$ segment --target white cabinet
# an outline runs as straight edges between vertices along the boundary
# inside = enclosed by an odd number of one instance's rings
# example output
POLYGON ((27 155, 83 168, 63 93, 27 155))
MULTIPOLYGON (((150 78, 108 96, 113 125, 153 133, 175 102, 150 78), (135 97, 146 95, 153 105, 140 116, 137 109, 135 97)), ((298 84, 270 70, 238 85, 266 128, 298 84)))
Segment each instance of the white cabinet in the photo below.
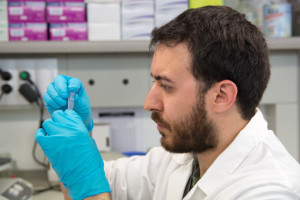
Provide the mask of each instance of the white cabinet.
POLYGON ((70 55, 67 60, 67 74, 72 77, 76 77, 81 80, 90 98, 92 107, 128 107, 142 106, 149 90, 150 86, 150 71, 151 59, 149 55, 145 54, 102 54, 100 55, 70 55))

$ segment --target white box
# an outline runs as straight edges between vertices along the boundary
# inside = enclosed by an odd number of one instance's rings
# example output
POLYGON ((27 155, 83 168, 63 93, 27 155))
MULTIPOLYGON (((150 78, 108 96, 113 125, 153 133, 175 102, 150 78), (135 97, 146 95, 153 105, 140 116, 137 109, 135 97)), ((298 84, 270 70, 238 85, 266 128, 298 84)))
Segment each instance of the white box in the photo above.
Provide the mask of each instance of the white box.
POLYGON ((184 11, 188 9, 188 0, 183 0, 185 1, 179 0, 176 1, 172 0, 156 0, 155 3, 155 26, 157 27, 162 25, 170 21, 180 14, 184 11))
POLYGON ((150 38, 151 32, 154 27, 154 0, 122 0, 122 7, 121 11, 122 17, 122 39, 125 40, 149 40, 150 38))
POLYGON ((85 0, 85 3, 120 3, 120 0, 85 0))
POLYGON ((3 22, 3 25, 0 21, 0 41, 8 41, 8 24, 4 24, 3 22))
POLYGON ((88 12, 87 13, 87 17, 88 23, 106 23, 104 24, 111 23, 120 23, 120 3, 105 3, 107 4, 99 3, 89 3, 88 5, 87 3, 87 8, 88 12))
POLYGON ((91 41, 111 40, 120 40, 121 38, 121 31, 120 24, 118 23, 88 23, 88 40, 91 41))
POLYGON ((151 32, 153 30, 153 26, 144 26, 140 25, 142 26, 131 26, 123 27, 122 30, 122 39, 125 40, 150 40, 151 32))
POLYGON ((155 6, 156 8, 160 8, 164 7, 166 8, 173 9, 175 7, 180 7, 185 4, 186 4, 187 8, 188 6, 188 0, 155 0, 155 6))
POLYGON ((125 10, 130 10, 134 12, 134 11, 139 10, 145 10, 154 9, 154 0, 123 0, 121 1, 122 3, 122 9, 125 10))
POLYGON ((129 24, 148 24, 154 24, 154 14, 153 10, 149 10, 141 11, 142 10, 135 11, 131 11, 125 10, 127 11, 122 10, 122 25, 125 26, 129 24))
POLYGON ((2 23, 4 22, 8 23, 8 19, 7 8, 7 1, 4 1, 0 0, 0 24, 2 21, 2 23))
POLYGON ((129 1, 127 2, 123 0, 122 2, 121 9, 122 18, 127 15, 129 14, 133 16, 141 13, 148 14, 150 13, 154 15, 154 2, 153 0, 149 0, 133 1, 129 1))

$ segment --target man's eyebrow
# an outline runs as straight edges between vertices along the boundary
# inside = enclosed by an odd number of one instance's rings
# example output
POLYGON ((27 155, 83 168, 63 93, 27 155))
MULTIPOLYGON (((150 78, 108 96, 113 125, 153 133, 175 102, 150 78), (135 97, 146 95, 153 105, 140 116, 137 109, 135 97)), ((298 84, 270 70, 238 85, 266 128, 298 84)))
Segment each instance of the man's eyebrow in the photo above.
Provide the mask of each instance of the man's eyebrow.
POLYGON ((172 83, 174 82, 165 76, 157 75, 153 75, 151 72, 151 77, 152 77, 156 80, 162 80, 172 83))

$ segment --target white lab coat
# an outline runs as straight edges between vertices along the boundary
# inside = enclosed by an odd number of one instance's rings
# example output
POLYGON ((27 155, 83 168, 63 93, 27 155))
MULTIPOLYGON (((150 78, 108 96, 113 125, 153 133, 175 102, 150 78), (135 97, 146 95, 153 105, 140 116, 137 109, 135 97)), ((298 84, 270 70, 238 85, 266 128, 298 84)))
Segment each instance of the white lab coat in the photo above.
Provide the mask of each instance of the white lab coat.
MULTIPOLYGON (((234 200, 238 199, 249 200, 295 200, 300 199, 300 166, 298 162, 291 157, 276 137, 273 132, 267 129, 267 123, 259 110, 256 114, 226 150, 217 158, 204 175, 186 196, 183 200, 234 200)), ((160 147, 152 149, 146 156, 139 156, 128 158, 122 158, 116 161, 105 163, 105 171, 112 190, 112 199, 117 200, 181 200, 188 179, 191 173, 193 159, 191 154, 173 154, 166 151, 160 147)))

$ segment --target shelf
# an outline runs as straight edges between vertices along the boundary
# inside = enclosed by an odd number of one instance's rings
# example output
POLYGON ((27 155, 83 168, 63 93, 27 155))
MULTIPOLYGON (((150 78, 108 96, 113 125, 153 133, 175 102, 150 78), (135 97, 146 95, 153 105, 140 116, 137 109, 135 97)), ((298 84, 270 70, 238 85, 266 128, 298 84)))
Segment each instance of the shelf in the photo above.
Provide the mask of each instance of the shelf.
POLYGON ((67 53, 65 54, 74 53, 132 53, 149 52, 149 41, 99 41, 95 42, 81 41, 72 42, 60 41, 44 41, 40 42, 36 41, 37 42, 0 42, 0 54, 50 54, 48 53, 58 54, 67 53))
MULTIPOLYGON (((47 41, 39 42, 0 42, 0 54, 62 54, 91 53, 149 53, 149 41, 105 41, 91 42, 85 41, 67 42, 57 41, 59 42, 47 41)), ((300 37, 293 37, 291 38, 286 38, 266 39, 270 50, 300 50, 300 37)))
POLYGON ((300 37, 293 37, 291 38, 271 38, 267 39, 267 42, 270 50, 300 50, 300 37))

